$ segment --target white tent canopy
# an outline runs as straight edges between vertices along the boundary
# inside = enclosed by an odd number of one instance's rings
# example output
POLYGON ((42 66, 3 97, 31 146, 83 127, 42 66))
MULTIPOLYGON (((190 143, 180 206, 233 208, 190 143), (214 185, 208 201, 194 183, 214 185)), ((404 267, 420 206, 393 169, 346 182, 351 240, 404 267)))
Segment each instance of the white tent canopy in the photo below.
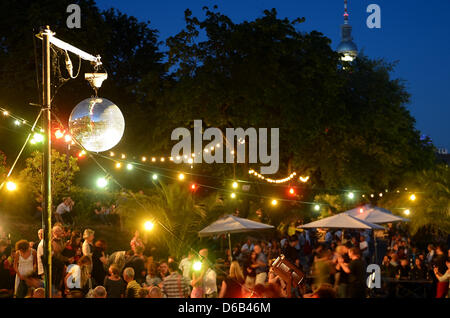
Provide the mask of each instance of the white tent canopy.
POLYGON ((235 233, 247 232, 251 231, 260 230, 273 229, 275 226, 264 224, 259 222, 253 221, 247 219, 241 218, 231 215, 226 215, 203 229, 199 233, 200 237, 217 235, 235 233))
POLYGON ((329 217, 316 221, 300 226, 298 228, 327 228, 348 229, 384 229, 382 226, 376 225, 357 218, 345 213, 342 213, 329 217))
POLYGON ((379 224, 387 223, 405 221, 409 220, 395 215, 394 215, 389 211, 385 209, 367 204, 362 207, 358 207, 342 213, 344 213, 370 223, 379 224))

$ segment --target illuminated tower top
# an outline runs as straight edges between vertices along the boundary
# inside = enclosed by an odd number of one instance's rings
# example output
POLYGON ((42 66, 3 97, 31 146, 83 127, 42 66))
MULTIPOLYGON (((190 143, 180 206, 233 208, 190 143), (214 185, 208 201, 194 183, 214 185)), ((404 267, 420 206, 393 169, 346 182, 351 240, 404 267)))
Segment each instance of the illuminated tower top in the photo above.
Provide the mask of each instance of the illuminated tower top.
POLYGON ((344 23, 341 27, 341 41, 337 48, 337 52, 341 53, 345 56, 341 57, 343 61, 353 61, 356 57, 358 53, 357 47, 353 40, 351 34, 352 28, 349 22, 349 17, 347 5, 347 0, 344 0, 344 23))

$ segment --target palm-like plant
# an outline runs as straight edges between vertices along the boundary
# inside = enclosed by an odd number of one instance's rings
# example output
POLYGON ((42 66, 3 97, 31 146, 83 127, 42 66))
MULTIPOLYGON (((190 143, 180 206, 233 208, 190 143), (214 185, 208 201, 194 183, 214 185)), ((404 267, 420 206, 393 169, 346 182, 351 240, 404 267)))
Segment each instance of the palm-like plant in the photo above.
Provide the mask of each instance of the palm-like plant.
POLYGON ((219 216, 223 211, 219 208, 217 202, 213 196, 202 199, 196 199, 195 194, 190 191, 184 186, 176 183, 168 185, 160 182, 154 195, 150 196, 140 195, 127 196, 126 202, 121 205, 119 213, 127 220, 126 224, 129 227, 139 225, 144 219, 152 219, 156 226, 151 236, 152 241, 166 247, 169 254, 178 258, 187 253, 190 248, 197 248, 198 233, 201 229, 219 216))
POLYGON ((414 234, 422 227, 428 226, 433 229, 449 234, 450 232, 450 171, 447 165, 440 165, 434 169, 421 172, 417 176, 417 183, 422 191, 417 195, 417 199, 412 203, 411 230, 414 234))
POLYGON ((424 229, 431 234, 432 233, 439 235, 450 233, 450 171, 447 165, 439 165, 431 169, 412 174, 405 178, 406 181, 404 185, 411 191, 418 191, 415 193, 416 199, 411 201, 411 193, 394 198, 384 200, 384 206, 389 209, 393 209, 410 210, 411 214, 407 216, 410 220, 409 224, 409 228, 412 234, 416 234, 420 229, 424 229))

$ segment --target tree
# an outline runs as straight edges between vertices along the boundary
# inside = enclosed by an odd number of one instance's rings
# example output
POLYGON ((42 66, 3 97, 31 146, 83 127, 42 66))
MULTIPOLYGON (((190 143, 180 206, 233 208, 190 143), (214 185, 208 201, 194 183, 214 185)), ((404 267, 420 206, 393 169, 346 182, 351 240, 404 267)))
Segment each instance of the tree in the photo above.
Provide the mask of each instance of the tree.
MULTIPOLYGON (((51 184, 54 203, 61 199, 64 195, 68 195, 74 179, 75 173, 79 171, 76 158, 62 154, 53 149, 52 150, 52 184, 51 184)), ((26 159, 26 167, 21 171, 20 176, 21 180, 28 185, 29 190, 36 196, 42 196, 42 153, 35 150, 30 157, 26 159)))
POLYGON ((448 165, 439 165, 432 169, 424 170, 416 173, 412 173, 404 180, 403 187, 407 187, 409 193, 402 193, 384 201, 383 204, 388 207, 399 211, 410 210, 410 215, 406 217, 410 218, 409 227, 412 234, 416 234, 420 229, 425 229, 430 233, 434 234, 444 240, 445 236, 450 234, 450 171, 448 165), (416 198, 413 202, 409 196, 416 191, 416 198))
MULTIPOLYGON (((236 23, 216 10, 205 9, 205 19, 194 18, 189 10, 185 11, 186 29, 166 41, 168 48, 168 64, 172 72, 165 92, 150 115, 157 123, 147 131, 148 140, 162 151, 169 152, 168 142, 171 131, 177 127, 192 127, 193 119, 202 119, 205 127, 217 127, 223 130, 227 127, 276 127, 280 129, 280 168, 278 176, 284 176, 291 170, 310 175, 310 181, 318 189, 355 189, 363 191, 379 191, 399 185, 405 172, 430 168, 434 162, 433 146, 420 138, 420 134, 414 127, 415 121, 407 109, 409 96, 402 81, 391 77, 394 65, 362 56, 350 64, 341 62, 340 57, 330 46, 331 41, 316 30, 308 33, 299 30, 304 19, 289 20, 278 18, 276 10, 265 10, 263 16, 252 21, 236 23)), ((219 164, 198 166, 196 172, 223 177, 234 175, 240 179, 247 179, 250 166, 248 162, 243 164, 227 165, 219 164)), ((275 191, 273 187, 256 186, 251 188, 263 196, 275 191)), ((302 200, 313 201, 315 195, 329 192, 312 189, 302 200)))

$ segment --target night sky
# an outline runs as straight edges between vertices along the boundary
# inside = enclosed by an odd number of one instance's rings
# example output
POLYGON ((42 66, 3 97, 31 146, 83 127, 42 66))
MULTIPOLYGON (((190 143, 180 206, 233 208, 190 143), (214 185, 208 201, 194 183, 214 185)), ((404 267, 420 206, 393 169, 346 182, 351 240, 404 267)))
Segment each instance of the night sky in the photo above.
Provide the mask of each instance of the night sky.
MULTIPOLYGON (((450 25, 448 18, 450 13, 450 1, 446 0, 411 1, 403 0, 349 0, 350 23, 353 27, 353 38, 360 51, 372 58, 382 58, 390 62, 398 61, 394 76, 405 80, 408 91, 412 94, 411 103, 408 107, 417 122, 416 127, 424 134, 430 136, 437 147, 444 147, 450 150, 450 25), (366 20, 369 15, 366 11, 367 6, 374 3, 381 7, 381 29, 369 29, 366 25, 366 20)), ((213 1, 183 0, 153 0, 149 1, 135 0, 96 0, 100 9, 117 8, 122 12, 136 17, 142 21, 150 21, 151 27, 159 30, 161 41, 178 32, 184 27, 184 11, 187 7, 197 16, 203 16, 202 7, 217 4, 220 11, 232 18, 234 22, 254 19, 262 15, 264 9, 276 8, 280 18, 306 17, 306 22, 297 26, 300 31, 317 30, 332 40, 332 47, 336 48, 340 39, 340 26, 343 21, 343 0, 238 0, 217 0, 213 1)))

